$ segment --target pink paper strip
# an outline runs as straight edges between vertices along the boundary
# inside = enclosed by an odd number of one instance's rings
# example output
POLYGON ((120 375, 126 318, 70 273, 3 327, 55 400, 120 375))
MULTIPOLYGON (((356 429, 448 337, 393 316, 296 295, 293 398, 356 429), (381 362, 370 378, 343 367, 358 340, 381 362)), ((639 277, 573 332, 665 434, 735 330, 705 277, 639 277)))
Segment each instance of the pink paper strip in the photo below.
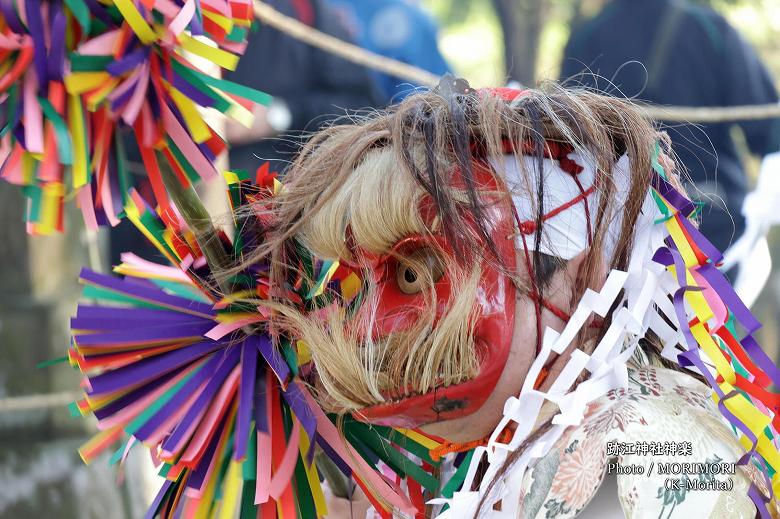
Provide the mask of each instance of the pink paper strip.
POLYGON ((78 47, 78 53, 85 55, 109 55, 113 53, 120 30, 116 29, 92 38, 78 47))
POLYGON ((305 396, 309 405, 317 420, 317 432, 328 444, 350 467, 363 480, 377 490, 383 499, 399 510, 409 515, 413 516, 418 512, 408 497, 396 493, 380 475, 370 467, 351 445, 345 444, 332 422, 326 416, 320 407, 303 385, 299 385, 300 390, 305 396))
POLYGON ((175 280, 191 284, 190 278, 183 272, 179 268, 158 264, 144 259, 131 252, 125 252, 120 255, 120 258, 123 263, 143 271, 152 276, 157 276, 175 280))
POLYGON ((228 2, 215 0, 201 0, 201 6, 207 6, 227 17, 233 16, 229 9, 228 2))
POLYGON ((164 14, 165 18, 174 18, 179 11, 180 7, 173 2, 169 0, 156 0, 154 8, 164 14))
POLYGON ((713 312, 715 321, 713 325, 710 326, 710 330, 716 330, 725 324, 728 319, 728 310, 722 299, 703 276, 695 269, 690 271, 691 272, 698 286, 703 288, 702 294, 713 312))
POLYGON ((168 390, 179 382, 193 370, 198 366, 195 364, 184 371, 144 397, 134 402, 129 404, 115 414, 98 421, 97 426, 98 430, 105 430, 113 427, 125 425, 135 418, 168 390))
POLYGON ((115 227, 121 222, 116 216, 113 205, 113 199, 108 178, 108 176, 104 174, 102 185, 100 186, 101 198, 103 204, 104 212, 111 226, 115 227))
POLYGON ((149 65, 146 61, 140 68, 140 77, 135 87, 135 90, 131 97, 126 104, 122 111, 122 118, 127 124, 132 126, 135 122, 143 106, 145 106, 146 95, 148 90, 149 76, 149 65))
POLYGON ((162 106, 163 123, 165 128, 178 148, 194 168, 204 180, 208 180, 217 177, 218 174, 214 166, 202 153, 195 144, 192 139, 186 131, 180 124, 166 104, 162 106))
POLYGON ((98 229, 98 225, 94 209, 90 186, 86 185, 78 188, 76 197, 86 225, 89 230, 95 231, 98 229))
POLYGON ((240 373, 240 365, 237 365, 231 372, 215 398, 210 404, 207 411, 180 460, 181 463, 188 464, 194 462, 196 457, 209 439, 210 434, 216 426, 218 420, 229 405, 233 395, 238 385, 238 380, 240 373))
POLYGON ((220 339, 229 333, 239 329, 243 326, 264 320, 262 316, 254 316, 228 323, 220 323, 205 334, 205 337, 215 340, 219 340, 220 339))
POLYGON ((43 139, 42 114, 40 105, 37 98, 37 91, 38 87, 34 68, 30 67, 26 73, 23 87, 24 109, 25 145, 27 150, 32 153, 44 153, 43 139))
POLYGON ((296 464, 300 441, 300 422, 293 416, 293 428, 283 457, 279 467, 277 467, 269 486, 269 493, 276 501, 280 498, 292 480, 292 474, 296 464))
POLYGON ((270 434, 264 433, 257 431, 257 475, 254 504, 258 505, 267 502, 270 496, 271 464, 270 455, 272 447, 271 438, 270 434), (263 453, 262 457, 259 453, 263 453))
POLYGON ((168 417, 146 440, 146 444, 156 445, 163 441, 165 437, 172 433, 173 429, 190 409, 195 401, 200 395, 203 389, 208 383, 208 379, 198 387, 184 403, 184 404, 168 417))
POLYGON ((169 29, 174 35, 178 36, 186 27, 190 22, 195 12, 195 4, 194 0, 187 0, 182 8, 169 25, 169 29))

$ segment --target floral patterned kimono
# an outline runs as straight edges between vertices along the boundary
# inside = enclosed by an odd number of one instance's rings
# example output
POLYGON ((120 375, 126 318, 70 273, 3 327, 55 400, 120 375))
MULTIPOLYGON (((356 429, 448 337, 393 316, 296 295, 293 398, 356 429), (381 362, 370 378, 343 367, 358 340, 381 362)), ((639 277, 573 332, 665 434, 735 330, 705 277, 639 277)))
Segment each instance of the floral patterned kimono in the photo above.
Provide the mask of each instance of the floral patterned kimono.
POLYGON ((582 423, 566 432, 553 449, 525 474, 520 517, 542 519, 580 517, 614 517, 658 518, 681 517, 754 518, 757 512, 747 493, 752 479, 763 492, 767 491, 763 476, 754 465, 731 466, 744 452, 710 397, 711 390, 688 374, 656 366, 629 364, 629 388, 612 390, 590 405, 582 423), (725 473, 695 473, 697 469, 676 463, 697 463, 714 464, 725 473), (614 495, 598 490, 610 478, 615 478, 621 513, 614 495), (707 489, 675 487, 674 481, 687 478, 708 487, 707 489), (659 474, 659 468, 667 468, 667 474, 659 474))

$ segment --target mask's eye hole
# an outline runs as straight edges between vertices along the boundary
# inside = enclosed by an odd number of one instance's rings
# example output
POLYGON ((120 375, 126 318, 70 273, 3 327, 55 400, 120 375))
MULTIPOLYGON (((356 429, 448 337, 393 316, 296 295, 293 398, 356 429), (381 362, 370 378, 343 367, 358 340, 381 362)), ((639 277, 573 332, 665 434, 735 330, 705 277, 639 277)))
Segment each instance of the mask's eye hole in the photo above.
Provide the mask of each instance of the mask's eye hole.
POLYGON ((401 292, 405 294, 411 295, 419 293, 425 288, 438 281, 444 273, 444 269, 440 255, 430 248, 422 248, 399 260, 397 264, 396 278, 398 286, 401 292))

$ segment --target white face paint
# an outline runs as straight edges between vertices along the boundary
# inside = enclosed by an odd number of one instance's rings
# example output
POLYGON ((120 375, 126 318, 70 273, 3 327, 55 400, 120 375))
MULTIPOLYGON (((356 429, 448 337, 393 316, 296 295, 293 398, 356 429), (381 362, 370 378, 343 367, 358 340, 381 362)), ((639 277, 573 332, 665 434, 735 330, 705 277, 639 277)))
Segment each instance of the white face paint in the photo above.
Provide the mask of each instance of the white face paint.
MULTIPOLYGON (((619 210, 625 203, 630 184, 630 170, 628 157, 624 155, 619 159, 607 177, 615 185, 614 196, 618 199, 616 215, 602 215, 598 213, 599 197, 598 192, 588 193, 596 180, 596 172, 593 162, 574 151, 568 157, 584 169, 576 177, 560 168, 556 160, 542 159, 541 166, 544 183, 543 204, 543 215, 552 214, 559 207, 570 204, 567 208, 545 219, 539 251, 546 254, 568 260, 574 258, 588 247, 588 237, 593 231, 600 218, 610 217, 604 250, 606 258, 611 256, 620 233, 622 214, 619 210)), ((521 221, 535 221, 538 207, 538 190, 539 160, 529 156, 504 155, 503 164, 494 164, 497 170, 504 173, 521 221)), ((536 233, 525 234, 525 243, 530 251, 536 248, 536 233)), ((517 247, 523 249, 522 237, 518 236, 517 247)))

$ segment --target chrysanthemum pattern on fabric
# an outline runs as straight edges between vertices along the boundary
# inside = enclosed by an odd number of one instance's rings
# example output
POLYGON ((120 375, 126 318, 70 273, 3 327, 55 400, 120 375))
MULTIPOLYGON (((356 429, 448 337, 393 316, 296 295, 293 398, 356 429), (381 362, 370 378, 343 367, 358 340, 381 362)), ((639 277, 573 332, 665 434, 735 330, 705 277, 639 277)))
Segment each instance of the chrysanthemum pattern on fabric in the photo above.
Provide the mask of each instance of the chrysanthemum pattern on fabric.
POLYGON ((519 517, 538 519, 561 519, 573 517, 583 511, 596 494, 613 463, 622 467, 639 466, 643 474, 617 474, 618 495, 625 517, 755 517, 756 510, 747 494, 751 480, 764 490, 763 474, 751 464, 737 467, 734 474, 710 475, 689 475, 690 478, 716 478, 722 481, 732 480, 734 486, 727 491, 695 490, 668 490, 665 485, 666 479, 685 476, 658 474, 659 463, 679 462, 706 463, 735 462, 742 453, 741 448, 710 398, 710 389, 685 373, 654 366, 629 366, 629 387, 613 390, 591 404, 582 423, 566 433, 550 452, 529 471, 524 478, 522 504, 519 517), (690 456, 639 454, 626 454, 616 457, 608 456, 607 445, 610 441, 627 445, 656 442, 679 444, 683 439, 691 442, 690 456))

